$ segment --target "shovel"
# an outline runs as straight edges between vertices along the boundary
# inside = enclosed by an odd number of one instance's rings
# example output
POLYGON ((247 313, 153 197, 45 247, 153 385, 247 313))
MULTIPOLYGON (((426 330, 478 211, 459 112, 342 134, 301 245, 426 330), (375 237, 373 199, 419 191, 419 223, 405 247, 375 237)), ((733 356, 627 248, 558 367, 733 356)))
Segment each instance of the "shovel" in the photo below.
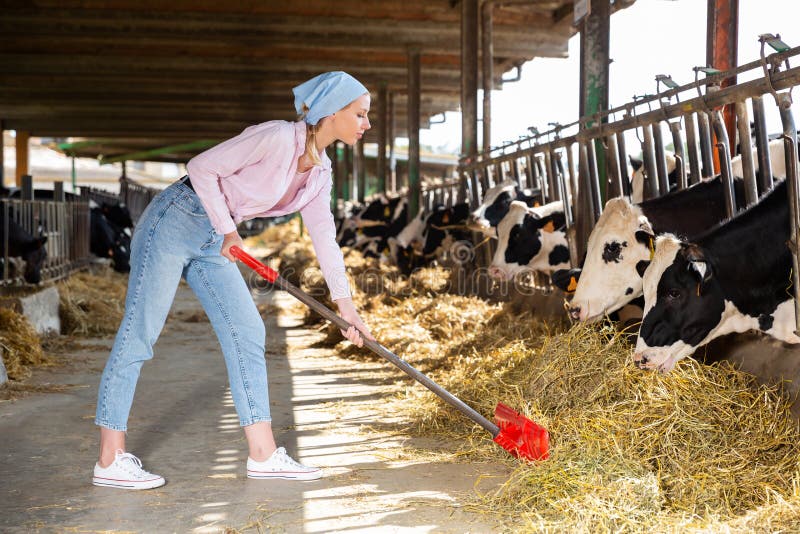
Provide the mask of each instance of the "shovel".
MULTIPOLYGON (((528 460, 540 460, 547 459, 549 455, 549 435, 546 429, 502 403, 498 403, 495 409, 496 424, 490 421, 425 375, 377 342, 363 338, 364 345, 378 355, 389 361, 412 378, 426 387, 454 408, 490 433, 494 442, 516 457, 528 460)), ((278 272, 254 258, 236 245, 230 249, 232 255, 244 263, 269 282, 286 291, 344 331, 348 329, 351 325, 325 306, 280 276, 278 272)))

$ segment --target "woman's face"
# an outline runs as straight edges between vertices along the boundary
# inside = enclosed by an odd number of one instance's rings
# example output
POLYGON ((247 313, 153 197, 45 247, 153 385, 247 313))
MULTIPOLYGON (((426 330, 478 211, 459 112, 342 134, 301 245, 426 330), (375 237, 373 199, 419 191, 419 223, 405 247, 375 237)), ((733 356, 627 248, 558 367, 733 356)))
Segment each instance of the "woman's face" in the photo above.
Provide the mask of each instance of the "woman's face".
POLYGON ((370 107, 370 95, 366 93, 341 110, 337 112, 331 117, 333 129, 336 138, 349 145, 353 145, 362 138, 366 130, 370 129, 371 126, 368 118, 368 114, 370 107))

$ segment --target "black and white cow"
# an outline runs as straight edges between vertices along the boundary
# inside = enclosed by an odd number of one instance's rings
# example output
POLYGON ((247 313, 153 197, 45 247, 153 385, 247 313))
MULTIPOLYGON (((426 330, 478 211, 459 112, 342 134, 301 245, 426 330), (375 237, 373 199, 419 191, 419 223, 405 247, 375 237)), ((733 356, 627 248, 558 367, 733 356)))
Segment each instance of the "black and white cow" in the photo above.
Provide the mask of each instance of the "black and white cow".
MULTIPOLYGON (((574 269, 567 274, 570 282, 577 278, 577 286, 570 304, 569 314, 572 319, 582 321, 595 321, 619 309, 642 294, 642 278, 637 269, 650 259, 654 235, 669 232, 684 236, 695 236, 727 218, 721 177, 717 177, 682 190, 634 205, 622 197, 609 200, 589 237, 584 262, 579 274, 574 269)), ((741 180, 734 180, 738 207, 744 207, 743 186, 741 180)), ((552 278, 564 278, 564 272, 552 278)))
POLYGON ((736 217, 718 226, 689 243, 670 235, 661 236, 656 241, 655 254, 644 275, 645 310, 634 357, 635 364, 641 368, 668 372, 682 359, 690 355, 699 347, 724 334, 757 330, 788 343, 800 343, 800 338, 795 333, 795 319, 792 280, 792 257, 787 244, 790 238, 790 221, 786 182, 782 181, 758 203, 736 217))
MULTIPOLYGON (((41 280, 41 270, 47 258, 47 252, 45 246, 48 237, 34 237, 13 219, 9 218, 8 237, 8 259, 21 258, 24 263, 23 277, 27 283, 38 284, 41 280)), ((0 236, 5 235, 5 218, 0 213, 0 236)), ((6 266, 0 257, 0 267, 4 276, 6 267, 11 273, 11 266, 6 266)))
POLYGON ((568 268, 570 259, 565 230, 566 222, 562 201, 557 201, 538 207, 530 208, 522 202, 513 201, 508 212, 498 225, 498 246, 489 269, 490 276, 499 280, 508 280, 514 277, 517 273, 525 271, 537 271, 549 274, 557 270, 568 268))
POLYGON ((405 246, 400 245, 400 237, 393 246, 395 250, 393 255, 396 265, 403 274, 410 274, 414 269, 428 265, 438 259, 442 258, 457 249, 467 249, 472 250, 469 231, 466 225, 469 214, 469 206, 465 202, 448 207, 440 204, 436 205, 430 213, 418 215, 401 233, 403 242, 408 242, 405 246))
POLYGON ((520 201, 531 207, 537 206, 537 197, 526 194, 514 180, 507 180, 487 190, 481 205, 470 214, 467 225, 470 229, 481 233, 488 237, 497 239, 497 226, 509 210, 512 201, 520 201))
POLYGON ((395 236, 404 228, 407 215, 407 199, 399 197, 391 198, 381 195, 343 223, 336 241, 342 246, 350 246, 362 251, 368 257, 388 257, 389 253, 388 239, 395 236))
POLYGON ((94 255, 104 258, 110 258, 115 271, 125 273, 130 272, 130 249, 131 237, 129 232, 112 222, 105 216, 101 207, 95 206, 90 209, 90 250, 94 255))

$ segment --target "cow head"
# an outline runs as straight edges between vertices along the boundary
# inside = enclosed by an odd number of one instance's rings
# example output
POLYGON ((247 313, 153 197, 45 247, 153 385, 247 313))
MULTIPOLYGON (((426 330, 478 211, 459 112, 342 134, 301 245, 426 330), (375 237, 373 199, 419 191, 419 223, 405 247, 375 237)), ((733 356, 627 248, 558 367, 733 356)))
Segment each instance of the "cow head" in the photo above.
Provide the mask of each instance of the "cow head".
POLYGON ((47 252, 45 246, 47 236, 33 239, 20 245, 19 254, 25 262, 24 275, 24 279, 31 284, 38 284, 41 280, 41 269, 47 257, 47 252))
POLYGON ((519 272, 532 270, 548 273, 569 267, 569 251, 564 230, 565 219, 562 202, 554 202, 538 208, 528 208, 523 202, 513 201, 508 212, 498 226, 498 246, 489 270, 490 277, 502 280, 512 279, 519 272))
POLYGON ((100 207, 105 217, 111 222, 121 228, 133 228, 134 224, 129 210, 124 203, 117 203, 113 204, 103 202, 100 207))
POLYGON ((465 203, 460 203, 450 207, 437 206, 427 219, 425 225, 425 242, 423 250, 423 256, 432 257, 449 248, 453 243, 466 237, 466 222, 469 215, 469 206, 465 203))
POLYGON ((517 192, 517 185, 515 181, 511 180, 507 180, 487 190, 479 207, 470 214, 467 223, 468 227, 472 230, 483 233, 485 236, 495 238, 497 237, 496 227, 508 211, 511 202, 515 199, 517 192))
POLYGON ((641 275, 653 252, 653 230, 640 208, 624 199, 618 198, 608 201, 589 238, 585 260, 569 311, 571 319, 582 321, 594 321, 617 310, 642 294, 642 280, 641 275))
POLYGON ((656 239, 656 250, 652 261, 644 275, 645 308, 634 357, 635 364, 641 369, 656 369, 662 372, 669 372, 678 361, 690 355, 701 345, 716 337, 715 332, 722 321, 726 306, 722 290, 716 280, 713 267, 700 246, 680 242, 672 235, 667 234, 656 239))

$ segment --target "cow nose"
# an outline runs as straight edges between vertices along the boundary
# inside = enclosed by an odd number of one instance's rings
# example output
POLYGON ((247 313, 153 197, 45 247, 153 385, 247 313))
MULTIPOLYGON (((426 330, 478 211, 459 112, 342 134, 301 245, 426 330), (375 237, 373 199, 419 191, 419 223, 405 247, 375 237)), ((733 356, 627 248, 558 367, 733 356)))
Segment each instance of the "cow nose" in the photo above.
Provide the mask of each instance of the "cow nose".
POLYGON ((579 305, 574 307, 570 307, 568 310, 569 317, 573 320, 580 320, 580 313, 581 309, 579 305))
POLYGON ((648 362, 648 356, 644 353, 639 352, 635 353, 633 358, 635 366, 640 369, 645 369, 648 362))

